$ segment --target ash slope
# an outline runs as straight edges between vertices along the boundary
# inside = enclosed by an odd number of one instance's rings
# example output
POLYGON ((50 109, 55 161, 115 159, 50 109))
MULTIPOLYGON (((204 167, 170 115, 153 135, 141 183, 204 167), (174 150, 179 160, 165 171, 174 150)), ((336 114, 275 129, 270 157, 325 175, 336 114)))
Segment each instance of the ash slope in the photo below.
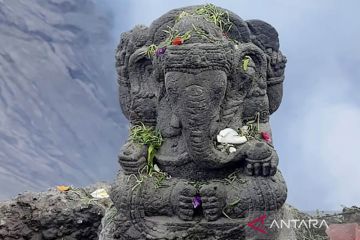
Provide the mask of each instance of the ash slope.
POLYGON ((0 199, 5 199, 25 190, 38 191, 57 184, 85 185, 96 181, 112 179, 117 168, 116 154, 127 134, 127 125, 118 108, 114 63, 114 51, 116 44, 111 36, 112 18, 110 14, 90 0, 16 0, 0 0, 0 199))

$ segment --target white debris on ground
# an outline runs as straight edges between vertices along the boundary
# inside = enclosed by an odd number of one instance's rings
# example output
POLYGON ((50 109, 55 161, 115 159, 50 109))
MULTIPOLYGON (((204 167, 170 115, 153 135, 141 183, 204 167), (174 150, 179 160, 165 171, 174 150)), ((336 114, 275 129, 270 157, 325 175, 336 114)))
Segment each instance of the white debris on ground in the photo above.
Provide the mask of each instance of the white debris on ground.
POLYGON ((109 196, 106 190, 102 188, 100 189, 98 189, 91 193, 91 195, 93 198, 100 199, 109 198, 109 196))

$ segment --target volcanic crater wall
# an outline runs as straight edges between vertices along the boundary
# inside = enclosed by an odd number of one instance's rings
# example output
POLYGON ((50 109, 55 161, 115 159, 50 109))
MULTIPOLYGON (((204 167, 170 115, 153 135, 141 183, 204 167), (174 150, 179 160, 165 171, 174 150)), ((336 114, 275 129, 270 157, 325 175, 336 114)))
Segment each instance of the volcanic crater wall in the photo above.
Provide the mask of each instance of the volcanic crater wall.
POLYGON ((116 163, 115 157, 122 137, 127 135, 126 125, 122 120, 118 105, 114 63, 114 51, 117 39, 112 36, 113 18, 107 10, 94 0, 15 0, 0 0, 0 190, 0 199, 4 199, 26 190, 43 190, 47 187, 62 184, 85 185, 100 179, 109 180, 115 175, 116 163))

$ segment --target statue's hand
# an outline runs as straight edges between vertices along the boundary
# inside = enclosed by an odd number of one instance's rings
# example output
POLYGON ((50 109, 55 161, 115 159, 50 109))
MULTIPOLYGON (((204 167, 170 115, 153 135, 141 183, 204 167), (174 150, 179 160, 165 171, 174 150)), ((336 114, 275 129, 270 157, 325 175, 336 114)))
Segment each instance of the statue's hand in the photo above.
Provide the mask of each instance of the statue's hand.
POLYGON ((125 172, 125 174, 134 174, 138 173, 139 169, 143 168, 146 164, 147 147, 143 145, 137 144, 134 143, 129 141, 123 147, 120 152, 119 157, 118 155, 119 162, 121 166, 125 172))
POLYGON ((277 170, 278 160, 278 156, 275 150, 271 146, 266 143, 258 141, 253 141, 255 142, 251 142, 251 145, 248 150, 246 160, 247 164, 245 169, 247 174, 253 176, 274 176, 277 170))
POLYGON ((267 49, 267 53, 270 57, 270 66, 268 69, 268 76, 269 78, 278 77, 282 76, 284 74, 284 70, 286 66, 287 59, 286 58, 281 52, 282 51, 274 51, 271 49, 267 49))
POLYGON ((193 219, 194 213, 194 207, 192 202, 194 197, 196 194, 196 188, 188 183, 182 182, 182 181, 177 183, 172 192, 171 199, 172 204, 175 211, 179 218, 185 221, 189 221, 193 219))
POLYGON ((226 204, 226 200, 225 202, 226 196, 225 188, 221 183, 217 182, 213 182, 206 185, 202 186, 200 190, 200 194, 202 199, 202 206, 205 219, 209 221, 214 221, 218 219, 222 216, 222 210, 226 204))

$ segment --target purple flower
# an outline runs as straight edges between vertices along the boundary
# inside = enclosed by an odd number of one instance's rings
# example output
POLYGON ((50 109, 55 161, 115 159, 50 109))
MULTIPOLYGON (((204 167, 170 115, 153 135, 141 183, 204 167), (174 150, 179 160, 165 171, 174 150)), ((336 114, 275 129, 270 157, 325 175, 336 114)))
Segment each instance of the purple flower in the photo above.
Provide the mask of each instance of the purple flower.
POLYGON ((202 202, 201 197, 198 195, 196 195, 196 197, 195 195, 192 201, 192 202, 194 209, 195 209, 201 206, 202 202))
POLYGON ((166 50, 166 47, 161 47, 163 48, 159 48, 155 51, 157 52, 155 53, 157 57, 158 57, 164 54, 166 50))

